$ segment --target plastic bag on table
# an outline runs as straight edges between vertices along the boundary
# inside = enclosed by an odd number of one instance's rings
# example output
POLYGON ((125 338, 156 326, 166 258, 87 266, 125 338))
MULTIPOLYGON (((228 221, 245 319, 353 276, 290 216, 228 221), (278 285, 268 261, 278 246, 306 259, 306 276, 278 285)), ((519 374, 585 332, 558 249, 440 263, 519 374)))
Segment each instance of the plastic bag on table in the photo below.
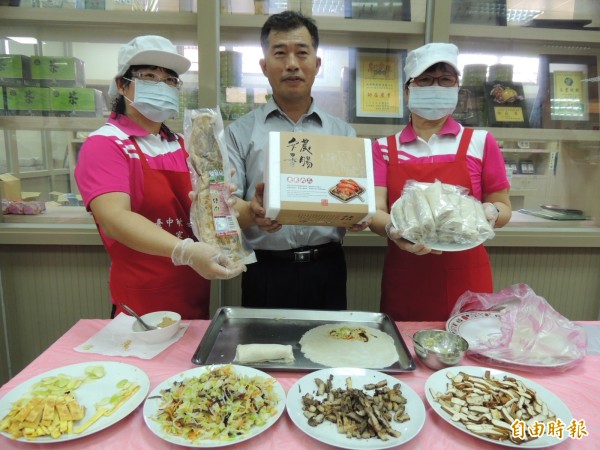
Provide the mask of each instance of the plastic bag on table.
POLYGON ((191 173, 194 192, 190 214, 191 223, 194 234, 199 241, 214 245, 235 262, 248 264, 256 262, 256 256, 245 240, 238 223, 235 211, 226 202, 230 195, 229 184, 231 180, 227 148, 224 138, 224 128, 219 108, 186 110, 184 116, 184 134, 186 146, 189 155, 188 163, 191 173))
POLYGON ((477 342, 469 342, 468 354, 487 361, 493 364, 519 370, 538 372, 549 370, 564 371, 574 366, 586 356, 588 339, 585 329, 561 315, 543 298, 539 296, 526 284, 515 284, 496 293, 475 293, 467 291, 458 300, 452 312, 451 317, 470 311, 485 311, 494 312, 500 323, 500 332, 477 338, 477 342))

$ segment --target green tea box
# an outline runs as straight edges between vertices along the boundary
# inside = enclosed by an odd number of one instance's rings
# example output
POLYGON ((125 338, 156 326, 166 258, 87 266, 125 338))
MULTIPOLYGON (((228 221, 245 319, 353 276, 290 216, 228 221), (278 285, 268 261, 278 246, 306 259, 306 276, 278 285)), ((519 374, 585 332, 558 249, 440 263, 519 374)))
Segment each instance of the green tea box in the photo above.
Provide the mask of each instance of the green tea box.
POLYGON ((47 115, 50 106, 49 101, 50 90, 46 88, 36 87, 4 87, 4 96, 6 112, 7 115, 17 115, 30 116, 47 115))
POLYGON ((34 56, 30 58, 31 72, 31 78, 43 87, 85 87, 84 61, 73 57, 34 56))
POLYGON ((28 56, 20 55, 16 55, 0 54, 0 86, 21 86, 31 84, 30 60, 28 56))
POLYGON ((103 116, 104 99, 101 91, 90 88, 50 88, 50 109, 51 115, 58 116, 89 117, 99 117, 103 116))

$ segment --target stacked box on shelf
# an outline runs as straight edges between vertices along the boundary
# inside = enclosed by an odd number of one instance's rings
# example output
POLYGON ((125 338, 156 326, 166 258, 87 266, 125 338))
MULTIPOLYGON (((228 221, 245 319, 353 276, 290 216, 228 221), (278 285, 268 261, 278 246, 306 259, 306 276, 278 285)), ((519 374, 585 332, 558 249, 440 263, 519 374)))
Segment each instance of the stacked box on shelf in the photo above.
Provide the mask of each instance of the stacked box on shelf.
POLYGON ((106 4, 105 0, 84 0, 84 5, 85 9, 104 10, 106 9, 106 4))
POLYGON ((0 86, 31 86, 35 84, 31 81, 30 60, 29 56, 22 55, 18 55, 0 54, 0 86))
POLYGON ((47 88, 50 92, 49 96, 50 102, 50 115, 59 116, 84 117, 102 117, 104 106, 104 99, 101 91, 92 88, 58 87, 54 88, 47 88))
POLYGON ((7 115, 32 116, 47 116, 50 109, 50 90, 46 88, 26 86, 20 87, 13 87, 7 86, 2 88, 3 92, 4 103, 7 115))
POLYGON ((185 87, 180 90, 179 99, 179 117, 181 120, 184 116, 186 108, 191 110, 199 108, 198 89, 190 89, 185 87))
POLYGON ((242 86, 242 53, 234 51, 220 51, 220 86, 230 87, 233 86, 242 86))
POLYGON ((70 57, 40 56, 33 56, 30 58, 31 72, 31 77, 33 81, 38 83, 43 87, 77 87, 81 88, 85 87, 85 81, 84 62, 78 58, 70 57))

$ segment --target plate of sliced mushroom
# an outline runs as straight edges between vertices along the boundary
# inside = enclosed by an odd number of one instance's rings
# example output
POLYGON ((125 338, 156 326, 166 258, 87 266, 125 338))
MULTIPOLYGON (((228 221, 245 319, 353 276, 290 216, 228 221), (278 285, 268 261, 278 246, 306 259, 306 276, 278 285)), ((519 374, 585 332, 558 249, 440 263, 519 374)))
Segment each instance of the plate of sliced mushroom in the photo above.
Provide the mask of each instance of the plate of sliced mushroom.
POLYGON ((425 386, 426 399, 436 413, 453 426, 480 439, 508 447, 527 448, 544 448, 558 444, 568 437, 568 433, 563 433, 561 438, 556 432, 557 428, 569 426, 573 418, 572 413, 560 398, 539 384, 520 376, 505 371, 473 366, 456 366, 434 372, 427 380, 425 386))
POLYGON ((289 389, 286 402, 286 409, 293 422, 306 434, 319 441, 341 448, 374 450, 395 447, 409 441, 417 435, 424 425, 426 414, 423 402, 417 393, 406 384, 394 377, 375 370, 356 368, 333 368, 319 370, 304 376, 289 389))

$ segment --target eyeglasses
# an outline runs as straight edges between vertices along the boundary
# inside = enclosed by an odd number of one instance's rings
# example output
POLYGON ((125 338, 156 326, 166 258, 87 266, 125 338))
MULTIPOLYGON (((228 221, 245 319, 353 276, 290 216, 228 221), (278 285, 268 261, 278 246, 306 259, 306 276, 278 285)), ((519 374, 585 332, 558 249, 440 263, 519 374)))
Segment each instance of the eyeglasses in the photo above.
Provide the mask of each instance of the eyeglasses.
POLYGON ((453 87, 457 82, 458 78, 453 75, 443 75, 438 77, 434 77, 430 75, 422 75, 411 80, 419 87, 425 87, 432 86, 436 80, 438 85, 444 87, 453 87))
POLYGON ((173 76, 161 77, 157 74, 152 72, 139 72, 135 73, 132 73, 132 78, 139 79, 151 83, 158 84, 159 82, 163 82, 172 87, 181 88, 183 82, 180 78, 173 76))

